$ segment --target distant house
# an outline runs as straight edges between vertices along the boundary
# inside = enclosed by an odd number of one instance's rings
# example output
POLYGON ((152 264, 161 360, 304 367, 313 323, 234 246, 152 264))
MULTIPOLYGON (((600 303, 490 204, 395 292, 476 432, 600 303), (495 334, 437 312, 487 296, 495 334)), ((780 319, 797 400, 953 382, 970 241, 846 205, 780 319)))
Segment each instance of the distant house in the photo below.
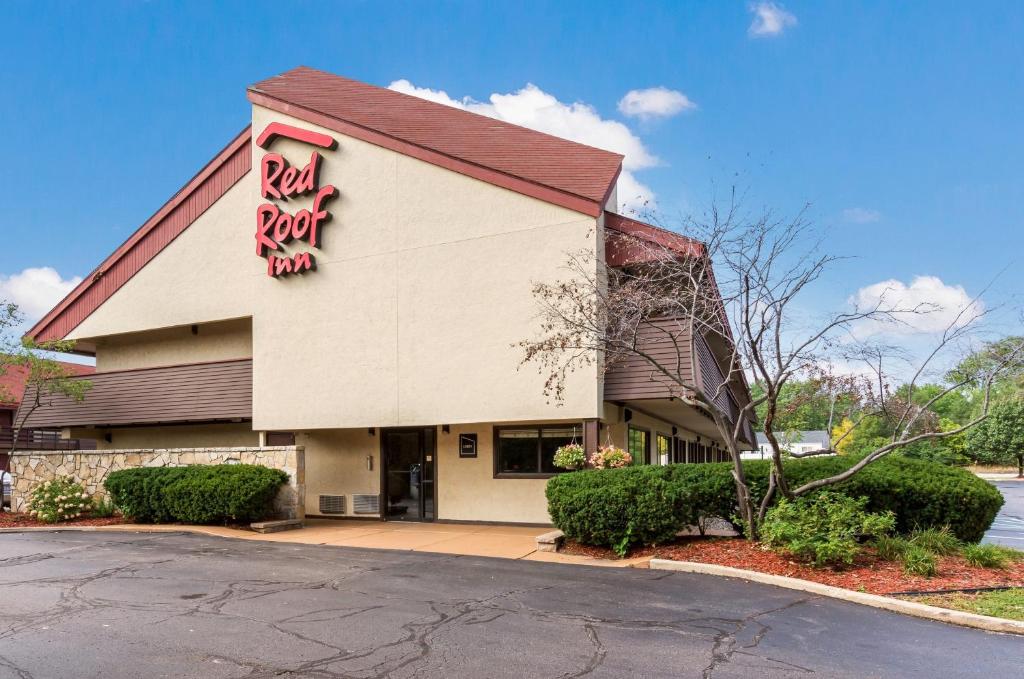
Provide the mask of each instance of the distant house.
MULTIPOLYGON (((829 433, 823 430, 814 430, 810 431, 782 432, 774 432, 784 451, 795 453, 803 453, 830 448, 831 443, 829 433)), ((764 433, 756 433, 758 450, 741 453, 742 459, 769 459, 771 455, 771 446, 764 433)))

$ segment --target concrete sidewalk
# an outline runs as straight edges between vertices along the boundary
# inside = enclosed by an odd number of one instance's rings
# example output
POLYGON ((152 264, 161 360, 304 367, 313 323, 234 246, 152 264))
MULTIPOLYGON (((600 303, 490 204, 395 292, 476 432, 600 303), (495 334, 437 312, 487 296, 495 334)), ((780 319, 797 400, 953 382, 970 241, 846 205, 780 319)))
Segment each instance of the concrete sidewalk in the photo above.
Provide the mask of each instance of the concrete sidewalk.
POLYGON ((302 529, 265 534, 225 527, 203 526, 125 524, 99 527, 95 530, 131 532, 194 532, 209 535, 270 542, 438 553, 614 567, 646 567, 648 558, 613 560, 537 551, 536 537, 552 528, 508 525, 386 522, 374 520, 343 520, 309 519, 302 529))

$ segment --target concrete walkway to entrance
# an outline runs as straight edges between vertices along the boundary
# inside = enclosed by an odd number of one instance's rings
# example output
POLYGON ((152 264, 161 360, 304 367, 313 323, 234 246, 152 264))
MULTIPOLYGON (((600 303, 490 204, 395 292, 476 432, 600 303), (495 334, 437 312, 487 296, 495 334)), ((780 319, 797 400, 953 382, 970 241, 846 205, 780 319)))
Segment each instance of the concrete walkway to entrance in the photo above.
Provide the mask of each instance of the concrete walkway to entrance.
POLYGON ((153 525, 127 524, 100 527, 96 530, 155 532, 177 532, 186 531, 219 536, 272 542, 425 552, 615 567, 647 566, 648 558, 612 560, 565 554, 537 551, 536 537, 553 529, 534 526, 399 522, 369 520, 346 520, 308 519, 302 529, 265 534, 231 528, 211 526, 153 525))

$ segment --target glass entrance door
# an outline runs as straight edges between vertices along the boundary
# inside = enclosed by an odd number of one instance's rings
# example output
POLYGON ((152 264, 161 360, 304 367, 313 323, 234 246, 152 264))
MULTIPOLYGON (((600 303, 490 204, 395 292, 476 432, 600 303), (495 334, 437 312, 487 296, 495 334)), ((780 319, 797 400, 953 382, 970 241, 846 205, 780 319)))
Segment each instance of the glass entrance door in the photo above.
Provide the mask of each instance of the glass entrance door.
POLYGON ((385 470, 385 485, 386 515, 387 520, 430 521, 434 519, 434 429, 384 430, 383 443, 385 470))

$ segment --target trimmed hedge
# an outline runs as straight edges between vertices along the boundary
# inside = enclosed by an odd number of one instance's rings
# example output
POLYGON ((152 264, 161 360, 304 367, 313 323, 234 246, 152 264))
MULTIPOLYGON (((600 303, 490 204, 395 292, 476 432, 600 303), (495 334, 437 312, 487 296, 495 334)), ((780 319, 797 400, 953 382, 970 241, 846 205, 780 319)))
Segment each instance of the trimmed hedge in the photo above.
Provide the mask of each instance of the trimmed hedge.
POLYGON ((135 468, 116 471, 109 474, 104 484, 114 503, 124 515, 145 523, 179 522, 201 524, 256 521, 264 518, 270 513, 273 501, 281 485, 288 481, 286 472, 257 465, 232 464, 228 465, 198 465, 182 467, 135 468))
POLYGON ((553 477, 546 487, 550 513, 556 526, 569 536, 583 543, 611 547, 622 555, 633 544, 656 544, 670 540, 680 528, 680 517, 686 513, 686 498, 680 485, 672 483, 654 466, 638 466, 607 470, 574 472, 553 477))
MULTIPOLYGON (((549 481, 546 491, 551 519, 567 536, 584 543, 611 547, 623 553, 631 544, 656 544, 670 540, 681 527, 697 524, 703 518, 720 517, 734 522, 737 511, 731 463, 637 466, 612 470, 589 470, 558 475, 549 481)), ((866 467, 851 479, 830 489, 852 497, 866 497, 868 512, 894 512, 897 532, 907 534, 913 530, 946 526, 960 539, 968 543, 979 541, 1004 502, 1000 492, 989 483, 964 470, 926 461, 891 455, 866 467)), ((793 487, 840 472, 858 461, 855 457, 839 456, 786 461, 787 476, 793 487)), ((770 463, 764 460, 743 463, 754 498, 762 497, 767 488, 770 463)))

